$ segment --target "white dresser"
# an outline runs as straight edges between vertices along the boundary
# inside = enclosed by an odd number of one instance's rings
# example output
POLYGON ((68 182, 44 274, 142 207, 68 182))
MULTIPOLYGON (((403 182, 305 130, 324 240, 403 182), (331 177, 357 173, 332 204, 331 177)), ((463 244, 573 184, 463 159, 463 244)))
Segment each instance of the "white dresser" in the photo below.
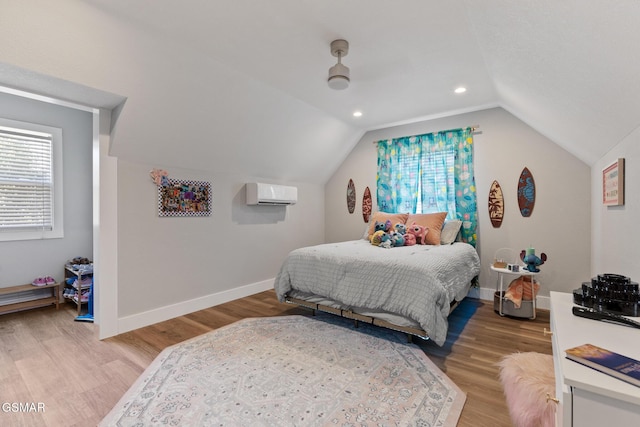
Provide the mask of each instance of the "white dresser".
POLYGON ((633 328, 574 316, 572 313, 573 295, 568 293, 551 292, 551 322, 553 351, 556 381, 556 397, 560 400, 557 417, 558 425, 563 427, 640 426, 640 388, 577 363, 565 358, 565 349, 588 343, 640 360, 640 329, 633 328))

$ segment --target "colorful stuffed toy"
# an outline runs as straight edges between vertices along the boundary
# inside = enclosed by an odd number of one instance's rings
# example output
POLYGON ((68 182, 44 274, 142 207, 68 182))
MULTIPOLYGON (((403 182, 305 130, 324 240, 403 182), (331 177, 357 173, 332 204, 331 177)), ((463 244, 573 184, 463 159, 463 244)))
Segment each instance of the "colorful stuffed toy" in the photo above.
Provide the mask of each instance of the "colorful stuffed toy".
POLYGON ((371 237, 371 244, 375 246, 379 246, 381 245, 383 236, 387 234, 382 230, 378 230, 374 232, 374 233, 371 237))
MULTIPOLYGON (((390 219, 385 222, 376 221, 374 227, 374 234, 378 231, 382 231, 386 233, 389 233, 394 230, 392 230, 392 225, 390 219)), ((373 235, 369 235, 369 240, 373 243, 372 238, 373 240, 373 235)))
POLYGON ((405 235, 406 233, 406 225, 403 223, 398 223, 394 225, 394 228, 395 232, 402 234, 400 235, 405 235))
POLYGON ((378 221, 376 221, 374 227, 374 233, 378 231, 386 231, 386 223, 378 221))
POLYGON ((378 246, 386 248, 390 248, 392 245, 391 238, 389 234, 384 231, 380 230, 378 230, 372 235, 371 240, 371 244, 375 246, 378 246))
POLYGON ((407 234, 411 234, 415 236, 416 240, 416 244, 420 244, 422 245, 426 244, 425 242, 425 238, 428 232, 428 229, 424 227, 413 222, 409 228, 407 230, 407 234))
POLYGON ((388 233, 384 233, 386 234, 382 236, 382 240, 379 246, 383 248, 387 248, 387 249, 392 247, 392 242, 388 233))
POLYGON ((392 243, 392 246, 397 247, 404 246, 405 244, 405 240, 403 234, 393 231, 390 235, 390 239, 392 243))
POLYGON ((547 255, 541 252, 540 257, 536 256, 534 252, 528 253, 523 249, 520 254, 520 259, 527 265, 523 268, 531 272, 538 272, 541 270, 537 267, 541 265, 547 260, 547 255))
POLYGON ((416 239, 415 235, 408 233, 407 233, 403 236, 405 240, 404 246, 411 246, 416 244, 416 239))

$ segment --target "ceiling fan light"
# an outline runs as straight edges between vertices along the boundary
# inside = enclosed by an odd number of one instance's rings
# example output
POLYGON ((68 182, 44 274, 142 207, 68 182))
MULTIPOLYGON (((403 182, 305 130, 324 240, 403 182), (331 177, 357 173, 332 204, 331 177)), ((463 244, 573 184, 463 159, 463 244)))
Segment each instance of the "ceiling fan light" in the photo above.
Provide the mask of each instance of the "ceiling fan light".
POLYGON ((328 78, 328 84, 330 88, 338 90, 342 90, 348 88, 350 81, 350 72, 349 68, 340 63, 338 63, 330 68, 328 78))

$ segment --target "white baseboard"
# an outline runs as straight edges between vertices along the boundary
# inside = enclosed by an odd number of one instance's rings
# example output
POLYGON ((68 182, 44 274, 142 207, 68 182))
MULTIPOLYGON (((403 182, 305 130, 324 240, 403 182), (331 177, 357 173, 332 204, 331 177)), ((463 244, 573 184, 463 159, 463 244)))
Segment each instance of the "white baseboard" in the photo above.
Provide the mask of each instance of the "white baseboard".
MULTIPOLYGON (((471 288, 468 294, 468 297, 473 298, 489 301, 493 301, 495 289, 491 288, 471 288)), ((538 295, 536 300, 536 304, 537 308, 549 310, 550 308, 550 297, 546 296, 538 295)))
MULTIPOLYGON (((118 334, 123 333, 146 326, 174 318, 197 311, 268 290, 273 288, 274 279, 267 280, 212 294, 198 298, 124 317, 118 319, 118 334)), ((471 288, 467 297, 489 301, 493 301, 493 297, 495 290, 491 288, 471 288)), ((550 298, 547 296, 537 296, 537 307, 541 309, 550 309, 550 298)))
POLYGON ((251 284, 205 296, 144 312, 124 317, 118 319, 118 334, 126 332, 194 312, 271 289, 273 288, 274 278, 264 281, 251 284))

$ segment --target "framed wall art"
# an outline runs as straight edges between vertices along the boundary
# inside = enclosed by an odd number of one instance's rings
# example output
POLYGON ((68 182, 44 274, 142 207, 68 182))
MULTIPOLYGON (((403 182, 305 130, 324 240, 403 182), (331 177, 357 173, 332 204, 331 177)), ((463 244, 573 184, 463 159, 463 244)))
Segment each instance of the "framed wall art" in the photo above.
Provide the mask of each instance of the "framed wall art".
POLYGON ((209 182, 199 181, 168 179, 167 185, 163 185, 158 186, 158 212, 160 217, 210 216, 211 212, 212 198, 211 191, 211 185, 209 182))
POLYGON ((624 205, 624 158, 619 158, 619 159, 604 169, 602 173, 603 197, 603 204, 606 206, 619 206, 624 205))

